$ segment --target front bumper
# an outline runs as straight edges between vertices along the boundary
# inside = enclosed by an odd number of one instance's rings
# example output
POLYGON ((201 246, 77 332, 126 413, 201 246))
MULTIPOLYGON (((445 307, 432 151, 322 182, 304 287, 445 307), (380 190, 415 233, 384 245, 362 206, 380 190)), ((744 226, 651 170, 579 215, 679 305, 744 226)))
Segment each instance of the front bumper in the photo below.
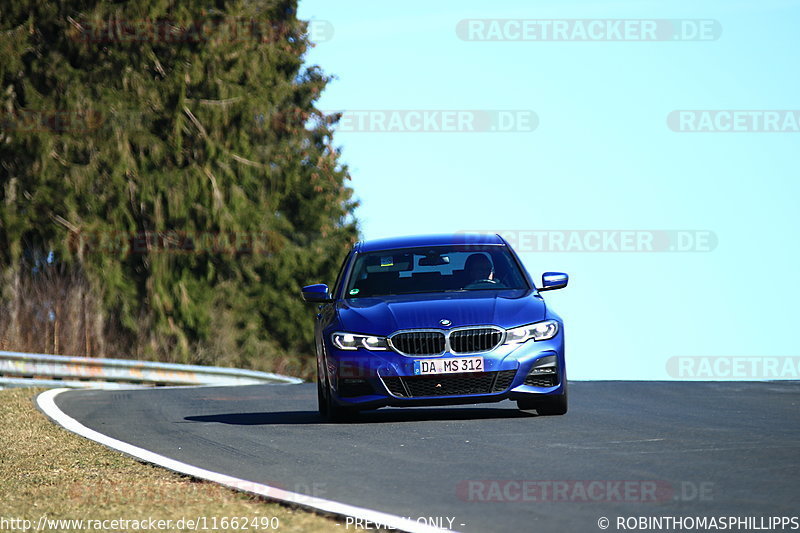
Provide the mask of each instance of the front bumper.
MULTIPOLYGON (((516 345, 503 345, 489 352, 478 354, 484 358, 484 373, 443 374, 414 376, 414 361, 431 358, 406 356, 390 351, 370 351, 363 349, 345 352, 328 345, 327 370, 333 391, 332 398, 338 405, 362 409, 372 409, 387 406, 409 406, 446 405, 526 399, 536 396, 563 394, 566 376, 563 329, 553 338, 546 341, 529 341, 516 345), (555 374, 530 374, 534 367, 555 360, 555 374)), ((441 358, 475 357, 444 353, 441 358)))

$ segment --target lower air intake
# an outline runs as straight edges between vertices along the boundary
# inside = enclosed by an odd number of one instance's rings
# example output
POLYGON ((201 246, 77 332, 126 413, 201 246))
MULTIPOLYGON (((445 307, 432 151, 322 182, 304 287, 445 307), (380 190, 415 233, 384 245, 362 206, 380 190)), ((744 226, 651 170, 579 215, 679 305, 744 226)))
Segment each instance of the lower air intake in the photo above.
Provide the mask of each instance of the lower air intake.
POLYGON ((388 377, 382 378, 387 388, 392 395, 405 398, 473 395, 503 392, 509 388, 516 374, 516 369, 496 372, 466 373, 429 376, 388 377))

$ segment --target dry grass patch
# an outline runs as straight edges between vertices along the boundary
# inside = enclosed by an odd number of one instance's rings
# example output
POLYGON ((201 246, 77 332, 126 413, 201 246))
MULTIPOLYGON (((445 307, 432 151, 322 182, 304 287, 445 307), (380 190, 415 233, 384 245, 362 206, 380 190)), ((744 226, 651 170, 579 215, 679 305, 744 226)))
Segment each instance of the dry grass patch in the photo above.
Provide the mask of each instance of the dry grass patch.
MULTIPOLYGON (((245 517, 262 520, 277 516, 281 532, 321 532, 344 530, 336 521, 308 512, 289 508, 230 490, 209 482, 197 481, 151 465, 147 465, 71 433, 53 424, 35 408, 32 399, 38 391, 27 389, 0 390, 0 517, 32 520, 34 525, 45 514, 49 519, 132 520, 152 519, 160 520, 205 517, 210 528, 212 517, 245 517)), ((265 531, 265 527, 251 528, 247 531, 265 531)), ((217 531, 242 531, 238 529, 217 529, 217 531)), ((190 531, 173 527, 170 531, 190 531)), ((73 531, 62 526, 58 531, 73 531)), ((130 527, 115 530, 137 530, 130 527)))

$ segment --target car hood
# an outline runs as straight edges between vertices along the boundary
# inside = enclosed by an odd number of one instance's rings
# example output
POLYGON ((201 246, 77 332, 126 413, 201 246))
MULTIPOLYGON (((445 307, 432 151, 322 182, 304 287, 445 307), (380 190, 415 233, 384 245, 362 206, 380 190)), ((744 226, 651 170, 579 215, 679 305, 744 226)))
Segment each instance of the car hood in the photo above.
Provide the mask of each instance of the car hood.
POLYGON ((543 299, 533 290, 512 290, 500 291, 488 290, 463 292, 388 296, 377 298, 348 299, 338 304, 340 327, 347 331, 378 335, 387 335, 397 330, 423 328, 445 328, 439 321, 447 319, 451 322, 446 328, 473 325, 495 325, 507 328, 544 320, 546 308, 543 299))

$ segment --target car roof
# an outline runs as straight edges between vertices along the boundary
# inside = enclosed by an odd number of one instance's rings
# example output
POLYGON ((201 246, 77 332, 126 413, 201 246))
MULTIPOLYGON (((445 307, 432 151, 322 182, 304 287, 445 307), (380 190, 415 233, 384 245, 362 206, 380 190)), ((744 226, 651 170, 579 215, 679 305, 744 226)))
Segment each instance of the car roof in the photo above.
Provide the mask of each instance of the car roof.
POLYGON ((498 235, 465 233, 450 234, 422 235, 397 237, 378 239, 360 242, 356 245, 356 249, 360 252, 366 252, 395 249, 430 246, 453 245, 506 245, 505 241, 498 235))

